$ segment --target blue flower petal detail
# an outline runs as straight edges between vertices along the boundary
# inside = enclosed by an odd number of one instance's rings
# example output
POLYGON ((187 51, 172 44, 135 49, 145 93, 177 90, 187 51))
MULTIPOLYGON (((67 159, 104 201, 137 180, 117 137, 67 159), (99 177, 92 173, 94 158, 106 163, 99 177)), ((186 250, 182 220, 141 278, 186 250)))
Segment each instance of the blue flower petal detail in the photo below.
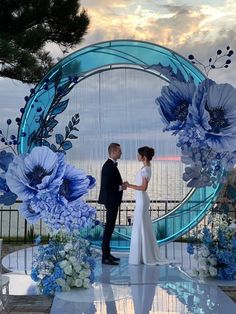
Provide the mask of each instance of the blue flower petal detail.
POLYGON ((194 83, 187 83, 174 81, 168 86, 163 86, 161 92, 161 96, 156 99, 156 103, 159 107, 159 110, 165 124, 167 125, 166 130, 176 130, 177 132, 183 128, 186 122, 186 119, 188 115, 189 106, 192 104, 192 100, 196 87, 194 83))
POLYGON ((31 202, 27 201, 29 202, 23 202, 19 207, 19 211, 24 218, 30 223, 33 224, 37 222, 41 217, 41 216, 40 212, 36 212, 33 208, 32 209, 31 202))
POLYGON ((74 166, 70 165, 67 164, 65 170, 62 180, 62 183, 59 190, 59 195, 60 193, 61 197, 66 199, 66 201, 71 202, 75 200, 80 198, 88 192, 88 189, 92 188, 95 184, 96 180, 91 176, 87 176, 83 170, 75 168, 74 166))
POLYGON ((195 126, 205 137, 206 143, 214 150, 218 152, 229 151, 231 152, 236 150, 236 109, 235 105, 236 99, 236 89, 229 84, 217 84, 213 81, 209 80, 204 80, 199 86, 195 93, 192 105, 189 109, 189 116, 195 126))
POLYGON ((57 191, 62 181, 62 177, 64 173, 65 167, 64 158, 63 154, 59 153, 55 153, 51 151, 48 147, 45 146, 41 147, 36 147, 28 154, 23 155, 15 156, 13 162, 9 166, 6 176, 7 183, 9 187, 12 192, 16 193, 21 200, 26 201, 31 199, 36 196, 39 191, 57 191))

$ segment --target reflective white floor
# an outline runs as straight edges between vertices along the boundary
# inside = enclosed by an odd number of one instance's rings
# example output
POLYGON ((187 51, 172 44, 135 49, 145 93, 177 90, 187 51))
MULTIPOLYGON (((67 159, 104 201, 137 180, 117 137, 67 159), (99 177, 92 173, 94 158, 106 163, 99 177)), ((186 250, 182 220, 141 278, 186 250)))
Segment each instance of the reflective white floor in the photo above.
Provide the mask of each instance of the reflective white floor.
MULTIPOLYGON (((124 314, 122 313, 133 314, 159 313, 182 314, 186 313, 203 314, 220 314, 224 313, 231 314, 236 314, 236 304, 225 294, 217 287, 218 281, 199 282, 186 274, 181 265, 149 266, 142 265, 136 266, 132 265, 128 265, 128 254, 115 254, 121 257, 120 266, 114 266, 102 265, 100 259, 97 260, 95 276, 95 282, 90 289, 85 290, 75 289, 69 292, 61 293, 57 293, 54 299, 51 311, 52 314, 68 313, 95 313, 124 314)), ((8 274, 10 278, 10 294, 26 294, 30 295, 38 293, 35 284, 31 279, 29 275, 31 267, 32 255, 35 248, 16 252, 9 255, 3 259, 3 263, 4 267, 10 269, 14 272, 8 274)), ((235 286, 236 282, 229 282, 235 286)), ((225 285, 229 285, 228 281, 225 285)))

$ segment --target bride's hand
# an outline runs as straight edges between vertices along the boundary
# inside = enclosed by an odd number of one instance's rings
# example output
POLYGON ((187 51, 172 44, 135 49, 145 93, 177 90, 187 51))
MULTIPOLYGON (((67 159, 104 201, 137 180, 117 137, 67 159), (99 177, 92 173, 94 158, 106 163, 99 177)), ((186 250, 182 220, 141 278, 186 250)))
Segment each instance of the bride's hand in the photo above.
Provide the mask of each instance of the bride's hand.
POLYGON ((125 190, 128 186, 130 184, 126 181, 124 182, 123 183, 124 188, 125 186, 125 190))

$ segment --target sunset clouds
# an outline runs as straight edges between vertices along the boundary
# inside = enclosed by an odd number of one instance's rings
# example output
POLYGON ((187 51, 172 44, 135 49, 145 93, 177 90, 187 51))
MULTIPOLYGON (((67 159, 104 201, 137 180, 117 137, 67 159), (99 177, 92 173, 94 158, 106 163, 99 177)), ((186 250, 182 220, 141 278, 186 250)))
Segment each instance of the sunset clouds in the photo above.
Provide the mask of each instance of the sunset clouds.
POLYGON ((144 1, 128 0, 82 0, 81 5, 86 8, 91 20, 90 29, 83 44, 90 44, 99 41, 125 38, 148 41, 163 45, 173 49, 180 49, 187 44, 191 44, 195 42, 210 42, 218 40, 222 32, 227 33, 230 29, 235 29, 236 23, 236 2, 231 0, 221 1, 217 0, 207 1, 164 1, 148 0, 144 1))

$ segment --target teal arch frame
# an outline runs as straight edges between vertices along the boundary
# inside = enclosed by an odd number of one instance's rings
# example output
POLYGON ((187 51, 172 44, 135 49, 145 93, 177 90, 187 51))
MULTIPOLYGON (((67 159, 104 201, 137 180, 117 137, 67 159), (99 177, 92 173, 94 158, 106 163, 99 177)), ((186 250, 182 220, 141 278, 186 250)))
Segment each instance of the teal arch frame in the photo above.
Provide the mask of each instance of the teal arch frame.
MULTIPOLYGON (((173 78, 180 78, 185 81, 193 80, 197 86, 205 77, 202 72, 186 59, 173 51, 158 45, 147 42, 132 40, 114 40, 94 44, 90 46, 83 48, 69 55, 56 64, 45 76, 42 80, 36 87, 26 104, 19 129, 20 143, 18 146, 18 153, 24 153, 30 151, 33 147, 31 140, 32 132, 37 133, 39 126, 39 121, 38 105, 43 111, 44 117, 47 117, 55 95, 55 82, 57 82, 57 88, 65 85, 65 83, 71 82, 71 88, 82 80, 98 72, 119 68, 131 68, 144 71, 151 74, 156 75, 168 82, 173 78)), ((204 217, 219 193, 221 186, 209 187, 194 189, 190 192, 182 202, 169 213, 156 220, 153 221, 153 226, 156 231, 158 240, 157 242, 161 245, 174 240, 193 228, 204 217)), ((111 243, 111 248, 118 250, 128 250, 130 238, 131 230, 130 226, 116 226, 111 243)), ((94 246, 100 247, 103 226, 99 225, 94 229, 84 232, 84 237, 89 235, 94 246)))

